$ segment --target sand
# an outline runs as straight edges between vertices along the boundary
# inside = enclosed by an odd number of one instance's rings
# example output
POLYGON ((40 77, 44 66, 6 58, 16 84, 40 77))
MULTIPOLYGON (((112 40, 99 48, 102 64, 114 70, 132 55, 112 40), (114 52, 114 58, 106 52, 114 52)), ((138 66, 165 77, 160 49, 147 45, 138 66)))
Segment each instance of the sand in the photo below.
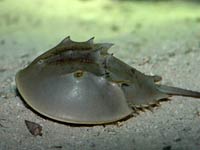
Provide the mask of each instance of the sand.
MULTIPOLYGON (((45 5, 40 3, 40 1, 32 2, 29 7, 25 8, 16 3, 10 7, 8 7, 11 1, 1 1, 0 4, 3 8, 1 14, 10 14, 1 21, 0 44, 0 150, 38 150, 57 149, 72 150, 76 149, 85 150, 145 150, 199 150, 200 146, 200 99, 181 97, 176 96, 171 97, 171 101, 161 103, 161 106, 151 111, 142 112, 138 115, 120 123, 103 126, 73 126, 52 121, 37 114, 30 109, 23 101, 16 91, 15 75, 19 70, 23 68, 39 55, 54 46, 66 36, 71 35, 73 40, 84 41, 95 35, 97 42, 111 42, 116 44, 110 51, 116 56, 130 65, 147 74, 155 74, 164 77, 161 83, 199 91, 200 90, 200 24, 196 10, 197 5, 186 6, 181 4, 189 13, 181 13, 175 19, 171 19, 170 15, 166 15, 166 21, 152 23, 139 20, 132 29, 123 32, 123 26, 116 27, 114 23, 108 22, 108 30, 105 24, 95 26, 94 22, 86 19, 82 22, 78 22, 76 19, 71 22, 57 19, 53 24, 47 25, 51 21, 51 17, 47 17, 43 20, 39 17, 31 16, 31 12, 36 6, 45 5), (43 127, 42 136, 32 136, 25 125, 25 120, 33 121, 39 124, 43 127), (67 22, 71 25, 69 30, 64 27, 67 22), (99 30, 99 27, 103 27, 104 31, 99 30), (24 9, 28 13, 23 13, 24 9), (87 27, 93 26, 89 30, 87 27)), ((137 2, 135 7, 140 5, 154 8, 156 9, 165 8, 167 13, 167 6, 180 6, 176 3, 158 4, 138 4, 137 2)), ((78 6, 82 8, 83 2, 90 6, 89 2, 77 1, 78 6)), ((47 15, 59 18, 60 14, 55 12, 47 15)), ((111 10, 113 1, 106 5, 111 10)), ((185 12, 178 8, 178 12, 185 12)), ((117 4, 124 7, 125 4, 117 4)), ((176 12, 176 8, 171 9, 176 12)), ((131 27, 131 23, 126 27, 131 27)), ((91 2, 93 6, 95 2, 91 2)))

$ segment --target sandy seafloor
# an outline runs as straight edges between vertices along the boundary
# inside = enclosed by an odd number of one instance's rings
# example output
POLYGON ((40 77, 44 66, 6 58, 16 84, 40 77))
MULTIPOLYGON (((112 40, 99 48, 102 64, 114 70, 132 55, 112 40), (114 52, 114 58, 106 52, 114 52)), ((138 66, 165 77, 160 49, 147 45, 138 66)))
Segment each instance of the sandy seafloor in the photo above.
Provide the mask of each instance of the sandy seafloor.
MULTIPOLYGON (((71 35, 73 40, 82 41, 86 40, 92 36, 95 36, 97 42, 111 42, 116 44, 111 50, 115 56, 126 62, 144 73, 161 75, 163 79, 161 83, 199 91, 200 91, 200 27, 199 12, 195 12, 200 6, 183 4, 176 3, 158 4, 155 6, 152 4, 135 4, 147 7, 147 11, 156 8, 155 12, 162 12, 167 21, 159 20, 160 15, 152 18, 155 23, 151 24, 147 21, 137 19, 134 27, 130 24, 124 27, 132 27, 131 31, 123 29, 123 25, 116 26, 109 22, 104 20, 107 25, 99 25, 91 16, 81 21, 71 20, 64 21, 59 19, 61 12, 47 13, 50 17, 42 18, 44 16, 34 16, 33 10, 44 11, 43 8, 54 9, 55 5, 44 6, 47 1, 41 2, 39 1, 27 3, 27 7, 23 7, 18 3, 11 5, 12 1, 0 1, 1 12, 0 15, 1 19, 0 24, 1 28, 0 37, 0 150, 43 150, 52 149, 73 150, 77 149, 82 150, 167 150, 200 150, 200 99, 173 96, 170 101, 161 103, 161 107, 155 108, 153 112, 148 111, 139 113, 141 114, 124 121, 120 122, 120 126, 115 124, 103 126, 72 126, 55 122, 39 116, 27 107, 16 92, 15 77, 16 72, 24 67, 40 54, 54 46, 66 36, 71 35), (29 120, 40 124, 43 128, 43 135, 36 137, 30 134, 25 125, 24 120, 29 120), (171 16, 162 11, 171 12, 171 16), (177 11, 178 16, 172 18, 177 11), (169 11, 170 5, 175 6, 169 11)), ((88 1, 79 1, 77 7, 81 7, 96 8, 91 6, 88 1)), ((105 9, 112 9, 113 2, 107 4, 105 9)), ((59 7, 65 7, 59 3, 59 7)), ((69 17, 73 18, 73 12, 69 17)), ((102 14, 98 11, 97 14, 102 14)))

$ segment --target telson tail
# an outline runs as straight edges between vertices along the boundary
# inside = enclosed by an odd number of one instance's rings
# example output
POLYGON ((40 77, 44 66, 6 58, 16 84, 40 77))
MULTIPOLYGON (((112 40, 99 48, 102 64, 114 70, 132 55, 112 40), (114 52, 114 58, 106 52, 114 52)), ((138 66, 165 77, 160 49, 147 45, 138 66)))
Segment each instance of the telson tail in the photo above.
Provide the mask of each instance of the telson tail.
POLYGON ((163 85, 157 85, 158 90, 163 93, 170 95, 186 96, 189 97, 200 98, 200 92, 193 91, 180 88, 174 87, 163 85))

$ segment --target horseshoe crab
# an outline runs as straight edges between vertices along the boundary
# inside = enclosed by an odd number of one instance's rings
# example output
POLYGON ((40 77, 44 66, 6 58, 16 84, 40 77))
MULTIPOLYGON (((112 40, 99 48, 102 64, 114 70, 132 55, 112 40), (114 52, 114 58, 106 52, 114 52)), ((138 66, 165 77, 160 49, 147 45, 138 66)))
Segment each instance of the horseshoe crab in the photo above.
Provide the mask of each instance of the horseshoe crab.
POLYGON ((124 118, 130 115, 134 112, 134 108, 150 108, 158 104, 159 100, 165 99, 172 95, 179 95, 200 98, 200 92, 197 92, 158 84, 157 82, 161 80, 161 77, 157 76, 151 76, 145 75, 108 53, 108 49, 113 45, 109 43, 94 43, 92 37, 90 40, 83 42, 76 42, 67 37, 63 41, 53 48, 38 57, 29 65, 24 69, 18 72, 16 76, 16 83, 18 90, 28 105, 41 114, 55 120, 69 123, 82 124, 103 124, 115 122, 124 118))

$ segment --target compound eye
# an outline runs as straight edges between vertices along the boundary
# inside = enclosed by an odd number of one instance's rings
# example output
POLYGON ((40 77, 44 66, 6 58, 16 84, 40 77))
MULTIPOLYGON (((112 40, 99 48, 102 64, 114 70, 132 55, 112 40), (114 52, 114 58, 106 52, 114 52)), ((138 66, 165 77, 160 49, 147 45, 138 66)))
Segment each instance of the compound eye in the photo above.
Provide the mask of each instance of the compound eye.
POLYGON ((78 78, 83 77, 84 73, 85 72, 81 70, 77 70, 79 71, 74 72, 74 77, 78 78))

